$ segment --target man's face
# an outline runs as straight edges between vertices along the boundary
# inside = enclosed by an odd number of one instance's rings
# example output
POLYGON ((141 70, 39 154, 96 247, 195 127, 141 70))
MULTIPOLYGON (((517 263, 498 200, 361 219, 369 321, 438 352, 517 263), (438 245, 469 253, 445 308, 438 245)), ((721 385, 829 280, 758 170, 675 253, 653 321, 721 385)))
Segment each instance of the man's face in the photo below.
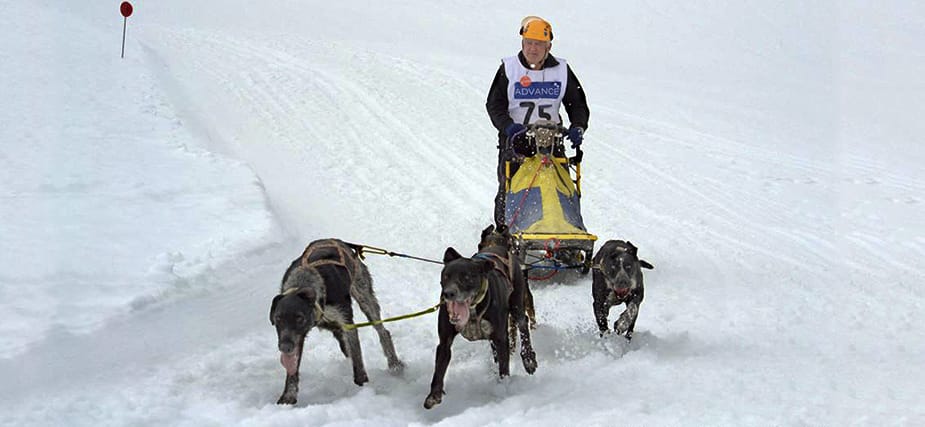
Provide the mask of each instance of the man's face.
POLYGON ((524 38, 522 42, 522 50, 528 63, 538 68, 551 48, 551 42, 528 39, 524 38))

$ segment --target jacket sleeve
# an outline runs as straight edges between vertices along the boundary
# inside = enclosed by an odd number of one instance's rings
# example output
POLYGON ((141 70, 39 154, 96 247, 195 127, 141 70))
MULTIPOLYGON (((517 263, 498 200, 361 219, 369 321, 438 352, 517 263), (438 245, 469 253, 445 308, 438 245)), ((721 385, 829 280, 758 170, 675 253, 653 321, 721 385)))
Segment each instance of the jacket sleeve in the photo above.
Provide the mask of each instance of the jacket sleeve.
POLYGON ((587 131, 590 112, 587 103, 585 93, 579 81, 569 66, 567 69, 567 81, 566 90, 562 100, 571 126, 578 126, 587 131))
POLYGON ((503 62, 495 76, 488 94, 486 105, 486 109, 495 128, 499 131, 499 135, 503 133, 505 128, 513 122, 513 119, 509 116, 508 107, 509 102, 507 93, 508 89, 508 80, 504 68, 503 62))

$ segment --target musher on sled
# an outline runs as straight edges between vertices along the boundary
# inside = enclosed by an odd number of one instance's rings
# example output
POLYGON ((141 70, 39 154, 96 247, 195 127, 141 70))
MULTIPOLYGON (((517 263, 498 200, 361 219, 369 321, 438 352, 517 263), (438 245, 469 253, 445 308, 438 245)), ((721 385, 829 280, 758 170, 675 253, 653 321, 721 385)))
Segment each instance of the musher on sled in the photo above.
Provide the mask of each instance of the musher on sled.
MULTIPOLYGON (((506 161, 512 160, 516 154, 530 156, 533 148, 527 143, 526 126, 545 119, 561 125, 560 106, 564 106, 570 123, 566 137, 574 149, 582 143, 583 135, 588 126, 589 112, 583 88, 564 58, 555 58, 550 53, 553 37, 551 25, 540 17, 530 16, 523 19, 519 32, 522 37, 522 50, 515 56, 504 58, 494 78, 487 98, 486 107, 492 123, 499 133, 498 179, 499 186, 495 201, 494 217, 497 226, 506 225, 509 219, 505 217, 506 175, 505 167, 506 161)), ((515 174, 519 164, 515 162, 511 165, 510 176, 515 174)))
POLYGON ((499 151, 497 171, 499 186, 495 201, 494 217, 497 227, 507 226, 516 242, 516 249, 528 270, 549 270, 549 275, 532 275, 533 279, 549 278, 560 270, 576 268, 583 274, 590 270, 593 245, 597 237, 587 232, 580 212, 581 182, 580 165, 582 156, 581 143, 588 124, 589 112, 584 92, 577 78, 564 59, 549 55, 553 35, 550 23, 538 17, 528 16, 521 22, 522 50, 515 56, 504 58, 491 87, 486 106, 493 124, 499 131, 499 151), (559 111, 561 106, 565 107, 570 123, 568 128, 564 127, 559 111), (565 140, 569 140, 576 156, 567 157, 565 140))

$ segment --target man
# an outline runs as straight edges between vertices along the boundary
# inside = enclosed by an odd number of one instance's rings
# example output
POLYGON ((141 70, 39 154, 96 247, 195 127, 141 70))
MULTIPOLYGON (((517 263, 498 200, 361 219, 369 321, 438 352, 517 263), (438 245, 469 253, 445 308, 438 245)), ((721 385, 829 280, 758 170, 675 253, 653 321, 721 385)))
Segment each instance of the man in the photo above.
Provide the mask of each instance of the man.
MULTIPOLYGON (((498 226, 506 225, 505 212, 505 161, 514 159, 514 150, 521 154, 533 154, 525 151, 525 126, 542 119, 563 123, 559 112, 560 106, 564 106, 569 119, 570 125, 566 138, 572 142, 572 148, 577 148, 582 142, 584 132, 588 127, 589 111, 584 92, 577 78, 563 58, 556 58, 549 54, 553 37, 551 25, 540 17, 528 16, 521 22, 522 50, 517 55, 503 59, 489 91, 486 107, 493 124, 499 130, 499 143, 498 172, 499 188, 495 200, 495 221, 498 226)), ((511 176, 515 173, 520 164, 511 163, 511 176)))

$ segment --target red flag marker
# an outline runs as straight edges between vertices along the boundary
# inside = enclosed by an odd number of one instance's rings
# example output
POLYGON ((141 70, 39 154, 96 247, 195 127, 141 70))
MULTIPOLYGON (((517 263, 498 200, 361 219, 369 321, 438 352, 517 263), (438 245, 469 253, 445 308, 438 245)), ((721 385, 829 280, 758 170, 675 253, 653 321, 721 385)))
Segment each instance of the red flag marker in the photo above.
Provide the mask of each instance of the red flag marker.
POLYGON ((133 10, 133 6, 127 1, 123 1, 120 6, 120 12, 124 18, 123 33, 122 46, 122 50, 121 57, 124 58, 124 48, 126 31, 127 23, 127 18, 132 15, 133 10))

